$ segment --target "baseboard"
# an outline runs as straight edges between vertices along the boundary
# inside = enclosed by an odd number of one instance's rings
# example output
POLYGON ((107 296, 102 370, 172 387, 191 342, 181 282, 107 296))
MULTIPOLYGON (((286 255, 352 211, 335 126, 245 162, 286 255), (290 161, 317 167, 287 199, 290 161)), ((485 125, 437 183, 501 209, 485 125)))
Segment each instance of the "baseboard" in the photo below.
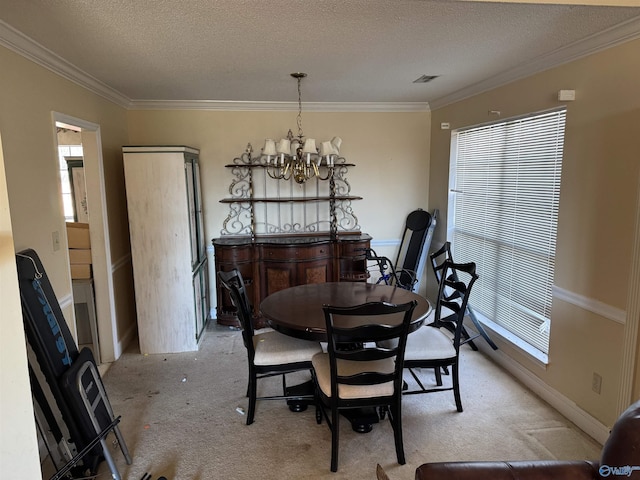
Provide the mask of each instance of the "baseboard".
POLYGON ((129 345, 135 338, 137 333, 137 323, 133 323, 126 332, 116 344, 116 348, 114 353, 115 361, 119 358, 129 345))
POLYGON ((610 434, 609 428, 582 409, 571 400, 550 386, 501 350, 494 351, 487 345, 483 345, 484 342, 476 341, 476 344, 481 351, 512 375, 578 427, 603 446, 610 434))

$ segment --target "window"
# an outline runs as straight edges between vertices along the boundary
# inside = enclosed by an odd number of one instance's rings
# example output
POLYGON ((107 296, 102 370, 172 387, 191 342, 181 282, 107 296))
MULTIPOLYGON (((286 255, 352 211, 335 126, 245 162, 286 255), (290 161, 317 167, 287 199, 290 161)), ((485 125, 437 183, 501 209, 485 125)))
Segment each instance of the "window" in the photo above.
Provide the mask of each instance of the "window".
POLYGON ((449 207, 448 238, 452 245, 453 257, 460 262, 476 261, 479 276, 470 299, 470 305, 487 325, 542 360, 547 361, 557 227, 557 221, 566 109, 556 110, 456 131, 452 136, 449 207))
POLYGON ((72 157, 77 158, 81 158, 83 153, 82 145, 58 145, 58 157, 61 185, 61 190, 65 220, 67 222, 71 222, 78 221, 74 204, 72 181, 69 174, 69 166, 67 162, 67 158, 72 157))

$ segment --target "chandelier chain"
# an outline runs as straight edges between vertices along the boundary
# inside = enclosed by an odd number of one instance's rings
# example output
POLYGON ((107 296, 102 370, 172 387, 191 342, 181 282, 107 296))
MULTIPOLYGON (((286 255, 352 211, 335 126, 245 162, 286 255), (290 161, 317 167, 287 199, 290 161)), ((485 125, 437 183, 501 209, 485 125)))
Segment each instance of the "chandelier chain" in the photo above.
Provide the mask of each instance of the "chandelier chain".
POLYGON ((297 118, 298 134, 298 138, 299 138, 301 142, 303 137, 302 120, 302 114, 301 91, 301 77, 297 77, 298 99, 298 113, 297 118))

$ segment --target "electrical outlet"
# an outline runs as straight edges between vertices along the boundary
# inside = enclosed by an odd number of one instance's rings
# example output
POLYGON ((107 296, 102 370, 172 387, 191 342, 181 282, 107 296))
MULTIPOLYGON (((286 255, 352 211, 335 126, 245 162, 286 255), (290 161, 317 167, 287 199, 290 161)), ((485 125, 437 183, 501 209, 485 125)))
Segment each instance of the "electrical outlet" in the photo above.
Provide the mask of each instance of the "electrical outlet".
POLYGON ((594 371, 592 379, 592 389, 595 393, 599 394, 601 393, 602 377, 594 371))
POLYGON ((60 238, 59 231, 56 231, 52 232, 52 237, 53 251, 58 251, 60 248, 60 238))

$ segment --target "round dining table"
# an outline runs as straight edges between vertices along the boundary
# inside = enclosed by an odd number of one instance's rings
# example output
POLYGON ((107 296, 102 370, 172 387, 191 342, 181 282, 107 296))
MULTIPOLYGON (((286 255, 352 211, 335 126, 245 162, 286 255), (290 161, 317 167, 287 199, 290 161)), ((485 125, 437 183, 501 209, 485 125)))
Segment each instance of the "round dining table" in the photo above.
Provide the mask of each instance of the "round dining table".
MULTIPOLYGON (((417 301, 409 331, 414 331, 422 325, 432 309, 428 300, 417 294, 398 287, 360 282, 329 282, 327 283, 309 284, 291 287, 274 293, 266 297, 260 304, 260 311, 270 327, 284 334, 298 338, 323 342, 327 340, 325 319, 323 305, 346 307, 372 302, 385 302, 397 304, 407 303, 413 300, 417 301)), ((353 430, 360 433, 366 433, 372 430, 372 425, 380 420, 374 409, 359 409, 353 411, 349 410, 342 413, 351 421, 353 430)), ((290 387, 288 392, 309 393, 313 388, 311 382, 290 387)), ((342 322, 349 321, 355 326, 372 320, 367 317, 342 317, 342 322)), ((297 412, 305 410, 308 402, 288 401, 290 409, 297 412)))
MULTIPOLYGON (((346 307, 372 302, 385 302, 397 304, 402 304, 415 300, 417 303, 410 328, 410 333, 420 327, 431 311, 431 306, 427 299, 415 293, 398 287, 360 282, 329 282, 294 286, 274 293, 266 297, 260 304, 260 312, 270 327, 286 335, 309 340, 326 341, 326 324, 323 309, 323 305, 346 307)), ((352 317, 355 326, 364 320, 352 317)))

